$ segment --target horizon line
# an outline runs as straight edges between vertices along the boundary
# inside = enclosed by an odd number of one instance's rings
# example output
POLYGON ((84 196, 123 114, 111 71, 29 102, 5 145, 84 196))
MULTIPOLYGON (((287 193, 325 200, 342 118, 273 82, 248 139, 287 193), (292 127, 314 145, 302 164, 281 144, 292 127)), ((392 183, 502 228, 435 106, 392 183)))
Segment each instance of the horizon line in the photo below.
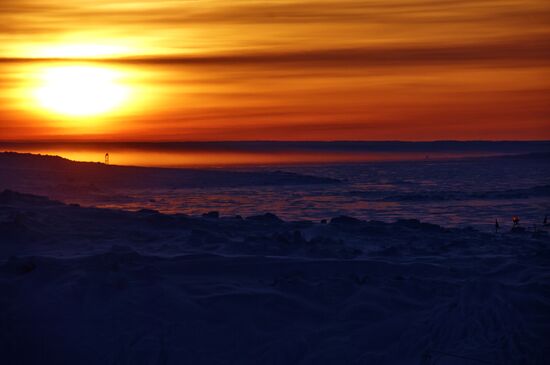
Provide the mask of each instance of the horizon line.
POLYGON ((18 139, 12 140, 0 140, 0 143, 92 143, 111 143, 115 144, 134 143, 144 143, 148 144, 157 143, 249 143, 339 143, 506 143, 550 143, 550 139, 520 139, 516 140, 510 139, 447 139, 419 140, 403 140, 399 139, 393 140, 368 140, 364 139, 358 140, 270 140, 266 139, 244 140, 235 139, 221 140, 141 140, 137 139, 123 140, 76 139, 32 139, 28 140, 18 139))

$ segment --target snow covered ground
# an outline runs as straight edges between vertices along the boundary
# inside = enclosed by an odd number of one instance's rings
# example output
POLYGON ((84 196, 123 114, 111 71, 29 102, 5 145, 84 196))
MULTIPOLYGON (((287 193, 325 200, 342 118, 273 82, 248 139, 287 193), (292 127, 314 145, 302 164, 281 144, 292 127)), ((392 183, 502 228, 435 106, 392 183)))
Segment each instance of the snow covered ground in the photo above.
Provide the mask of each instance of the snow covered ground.
POLYGON ((550 228, 542 223, 550 207, 548 154, 444 160, 234 168, 184 169, 145 168, 74 162, 57 157, 6 153, 0 155, 0 364, 437 364, 547 364, 550 357, 550 228), (511 216, 520 215, 522 229, 511 233, 511 216), (494 220, 499 218, 500 230, 494 233, 494 220))
POLYGON ((550 352, 550 240, 546 231, 511 233, 505 228, 498 235, 469 228, 448 228, 415 220, 401 220, 391 223, 336 217, 327 222, 285 221, 270 213, 246 217, 209 214, 194 216, 161 213, 153 210, 128 211, 72 205, 6 190, 0 193, 0 359, 3 364, 429 364, 548 364, 550 352))

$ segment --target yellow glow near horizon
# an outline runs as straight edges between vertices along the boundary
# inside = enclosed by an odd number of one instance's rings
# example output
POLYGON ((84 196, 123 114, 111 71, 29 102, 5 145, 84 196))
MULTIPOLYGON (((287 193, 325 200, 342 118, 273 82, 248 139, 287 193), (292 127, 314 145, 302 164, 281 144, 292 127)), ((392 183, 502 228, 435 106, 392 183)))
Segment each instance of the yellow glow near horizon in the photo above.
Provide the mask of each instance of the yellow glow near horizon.
POLYGON ((49 45, 45 47, 33 50, 32 55, 33 57, 46 58, 89 58, 114 57, 127 54, 130 50, 126 47, 116 45, 100 44, 61 44, 57 45, 49 45))
POLYGON ((34 97, 37 103, 46 110, 57 114, 74 117, 88 117, 106 113, 114 110, 122 105, 129 97, 131 91, 129 86, 125 85, 120 81, 121 75, 116 70, 102 67, 88 66, 70 66, 47 67, 41 72, 39 85, 34 91, 34 97))

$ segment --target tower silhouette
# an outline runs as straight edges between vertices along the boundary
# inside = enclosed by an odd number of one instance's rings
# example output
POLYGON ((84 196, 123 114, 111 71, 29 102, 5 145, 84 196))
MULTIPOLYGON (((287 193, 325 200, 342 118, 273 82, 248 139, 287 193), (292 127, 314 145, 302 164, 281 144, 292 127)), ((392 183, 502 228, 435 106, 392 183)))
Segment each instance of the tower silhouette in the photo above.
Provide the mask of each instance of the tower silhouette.
POLYGON ((108 165, 109 163, 109 153, 106 153, 105 156, 105 164, 108 165))

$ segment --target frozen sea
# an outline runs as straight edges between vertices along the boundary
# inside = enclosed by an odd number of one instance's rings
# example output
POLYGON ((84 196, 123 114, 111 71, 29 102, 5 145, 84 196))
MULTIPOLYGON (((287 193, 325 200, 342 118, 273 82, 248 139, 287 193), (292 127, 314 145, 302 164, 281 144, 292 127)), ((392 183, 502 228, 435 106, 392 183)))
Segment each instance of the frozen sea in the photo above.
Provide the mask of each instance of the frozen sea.
POLYGON ((334 184, 184 188, 137 189, 118 191, 95 196, 95 206, 129 209, 149 208, 168 213, 184 213, 196 215, 210 211, 219 211, 221 215, 249 215, 271 212, 286 220, 319 220, 341 215, 353 216, 360 219, 390 222, 400 219, 416 219, 451 227, 473 226, 482 230, 493 230, 496 218, 501 225, 511 224, 511 216, 518 215, 525 226, 541 225, 545 215, 550 213, 550 163, 544 158, 487 157, 458 159, 375 162, 347 164, 322 164, 270 166, 250 166, 239 168, 245 171, 278 170, 337 179, 342 182, 334 184))

